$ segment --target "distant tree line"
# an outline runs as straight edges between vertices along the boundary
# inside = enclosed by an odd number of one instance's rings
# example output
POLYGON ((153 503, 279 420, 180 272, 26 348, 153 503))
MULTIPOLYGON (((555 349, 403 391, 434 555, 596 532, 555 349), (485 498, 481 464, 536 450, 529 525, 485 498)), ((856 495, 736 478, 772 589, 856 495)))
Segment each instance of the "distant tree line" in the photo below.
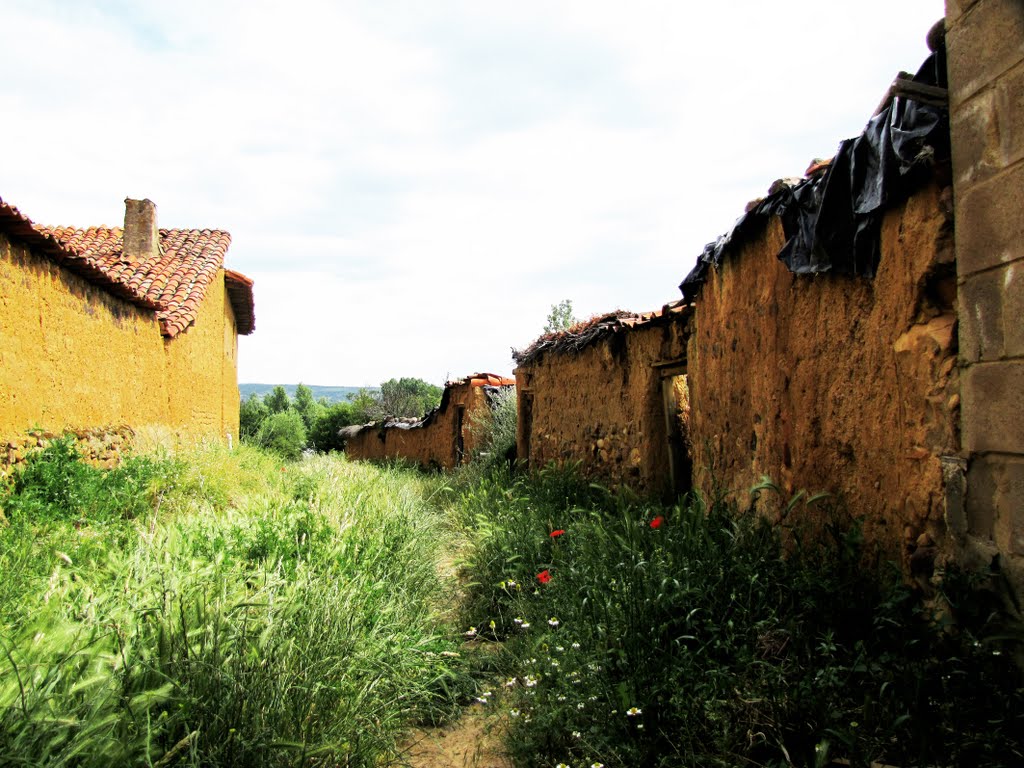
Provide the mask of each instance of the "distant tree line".
POLYGON ((310 388, 301 383, 297 386, 294 398, 290 397, 283 386, 277 386, 263 398, 254 393, 240 404, 240 435, 242 439, 273 450, 289 458, 296 458, 306 449, 325 452, 343 449, 343 442, 337 433, 344 427, 378 421, 391 417, 420 417, 440 404, 443 389, 417 378, 400 378, 383 382, 378 390, 363 388, 348 397, 348 402, 331 403, 325 398, 315 399, 310 388))

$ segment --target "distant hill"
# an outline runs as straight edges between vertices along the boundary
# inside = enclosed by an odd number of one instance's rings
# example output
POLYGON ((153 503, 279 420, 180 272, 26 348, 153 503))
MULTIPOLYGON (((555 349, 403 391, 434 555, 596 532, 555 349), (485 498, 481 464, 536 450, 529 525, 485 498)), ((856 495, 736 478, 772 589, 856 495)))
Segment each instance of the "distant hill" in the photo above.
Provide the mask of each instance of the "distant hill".
MULTIPOLYGON (((326 398, 330 403, 346 401, 349 394, 358 392, 359 387, 339 386, 328 386, 306 385, 311 389, 315 399, 326 398)), ((263 397, 270 393, 277 384, 241 383, 239 387, 241 398, 245 401, 252 393, 263 397)), ((290 397, 294 397, 297 385, 293 384, 285 384, 284 387, 290 397)))

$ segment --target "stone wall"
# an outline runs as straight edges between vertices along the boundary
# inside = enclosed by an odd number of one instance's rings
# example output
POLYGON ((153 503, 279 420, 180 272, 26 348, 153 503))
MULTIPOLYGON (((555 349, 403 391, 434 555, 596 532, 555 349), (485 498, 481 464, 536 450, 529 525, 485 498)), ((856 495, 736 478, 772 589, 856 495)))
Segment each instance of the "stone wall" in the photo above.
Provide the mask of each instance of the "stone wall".
POLYGON ((969 559, 986 564, 999 553, 1004 567, 1024 588, 1024 214, 1024 5, 1018 0, 946 0, 946 17, 959 295, 959 331, 962 390, 963 457, 966 462, 966 515, 958 532, 969 559))
POLYGON ((670 431, 675 412, 666 417, 666 386, 671 392, 674 378, 685 373, 686 314, 676 313, 630 327, 622 327, 578 350, 548 351, 516 368, 519 415, 517 455, 533 470, 550 464, 578 463, 583 474, 613 488, 624 485, 644 494, 669 497, 688 485, 689 469, 673 463, 670 431))
MULTIPOLYGON (((111 469, 118 466, 127 453, 134 447, 135 433, 130 427, 99 427, 68 432, 75 439, 79 453, 86 462, 102 469, 111 469)), ((4 451, 0 452, 0 477, 6 476, 22 464, 34 453, 46 447, 52 439, 63 436, 37 428, 7 442, 4 451)))
MULTIPOLYGON (((776 257, 784 243, 781 223, 772 218, 764 231, 729 250, 719 270, 713 270, 695 302, 693 332, 689 340, 690 435, 694 453, 694 484, 707 495, 728 490, 742 507, 749 503, 749 489, 765 476, 781 486, 785 498, 800 490, 828 492, 854 515, 863 516, 866 537, 894 557, 944 539, 946 508, 943 468, 959 450, 954 257, 950 219, 940 182, 919 191, 902 205, 887 212, 882 225, 880 266, 874 279, 829 274, 796 275, 776 257)), ((769 513, 779 512, 778 499, 764 496, 761 503, 769 513)))
POLYGON ((167 428, 180 438, 226 439, 226 433, 238 436, 237 342, 233 311, 227 300, 223 274, 211 284, 194 326, 172 339, 164 339, 156 315, 114 296, 0 233, 0 367, 3 371, 3 384, 0 388, 0 440, 14 440, 34 428, 55 433, 110 424, 167 428))

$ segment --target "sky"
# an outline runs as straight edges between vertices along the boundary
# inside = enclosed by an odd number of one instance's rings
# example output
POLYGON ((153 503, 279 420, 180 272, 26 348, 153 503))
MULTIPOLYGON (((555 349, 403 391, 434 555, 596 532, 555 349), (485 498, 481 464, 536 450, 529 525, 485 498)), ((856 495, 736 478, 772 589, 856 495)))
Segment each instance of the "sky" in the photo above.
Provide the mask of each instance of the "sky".
POLYGON ((523 349, 540 334, 551 306, 569 298, 579 319, 617 309, 648 312, 680 297, 678 286, 706 244, 729 229, 748 201, 763 195, 775 179, 801 175, 813 158, 832 156, 840 140, 860 133, 898 71, 915 71, 927 55, 925 33, 944 13, 942 0, 813 0, 689 2, 682 0, 519 0, 513 4, 480 0, 173 0, 0 0, 0 140, 0 197, 41 225, 122 226, 124 197, 152 199, 162 227, 226 229, 233 237, 226 265, 255 279, 256 332, 239 341, 239 382, 365 386, 409 375, 437 384, 478 371, 512 372, 511 348, 523 349))

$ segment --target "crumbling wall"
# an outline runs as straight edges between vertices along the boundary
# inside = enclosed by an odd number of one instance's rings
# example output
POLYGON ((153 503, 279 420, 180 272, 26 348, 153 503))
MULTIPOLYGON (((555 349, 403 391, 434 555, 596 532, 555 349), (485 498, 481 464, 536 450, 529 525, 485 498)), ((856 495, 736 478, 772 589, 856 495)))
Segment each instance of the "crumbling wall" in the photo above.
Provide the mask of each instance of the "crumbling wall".
POLYGON ((685 355, 686 320, 683 315, 673 315, 663 320, 621 329, 577 351, 547 352, 516 369, 519 408, 518 455, 533 470, 553 462, 560 465, 578 462, 584 475, 613 487, 624 485, 644 494, 668 495, 672 494, 668 433, 663 394, 663 374, 668 364, 680 365, 685 355))
POLYGON ((727 490, 745 506, 749 489, 765 475, 780 485, 787 496, 801 489, 829 492, 854 515, 863 516, 865 537, 893 555, 902 548, 906 555, 945 536, 944 457, 955 457, 959 447, 955 271, 948 198, 936 182, 885 214, 881 237, 882 258, 875 279, 828 274, 795 275, 776 257, 785 242, 780 223, 774 218, 762 233, 729 251, 720 269, 711 272, 695 304, 693 333, 689 341, 690 437, 694 450, 695 485, 708 495, 727 490))
POLYGON ((345 452, 352 459, 370 460, 405 459, 427 468, 452 469, 469 458, 476 446, 477 435, 471 428, 477 415, 489 407, 484 388, 468 382, 449 385, 440 408, 421 422, 413 425, 371 425, 363 428, 347 440, 345 452))

